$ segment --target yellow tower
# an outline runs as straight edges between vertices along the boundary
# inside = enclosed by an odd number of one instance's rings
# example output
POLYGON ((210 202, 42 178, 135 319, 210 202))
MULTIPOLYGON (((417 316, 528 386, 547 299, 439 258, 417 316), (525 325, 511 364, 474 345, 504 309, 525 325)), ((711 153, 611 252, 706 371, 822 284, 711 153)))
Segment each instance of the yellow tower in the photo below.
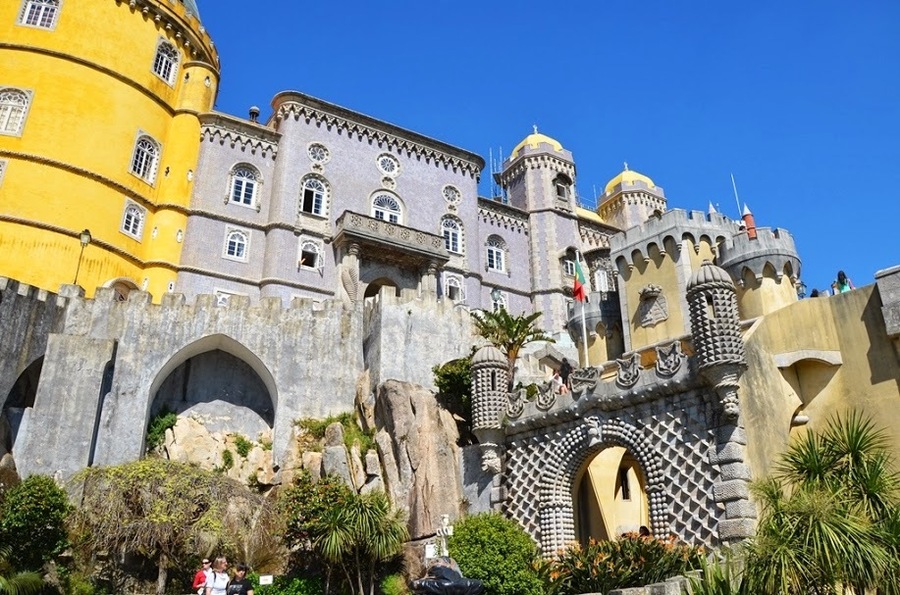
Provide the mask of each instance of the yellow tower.
POLYGON ((134 287, 148 290, 157 302, 175 280, 199 149, 200 128, 199 115, 212 109, 219 82, 219 60, 211 39, 202 26, 194 0, 11 0, 0 4, 0 152, 0 274, 52 291, 75 280, 91 295, 96 286, 114 286, 125 292, 134 287), (82 230, 90 230, 90 242, 83 246, 82 230))

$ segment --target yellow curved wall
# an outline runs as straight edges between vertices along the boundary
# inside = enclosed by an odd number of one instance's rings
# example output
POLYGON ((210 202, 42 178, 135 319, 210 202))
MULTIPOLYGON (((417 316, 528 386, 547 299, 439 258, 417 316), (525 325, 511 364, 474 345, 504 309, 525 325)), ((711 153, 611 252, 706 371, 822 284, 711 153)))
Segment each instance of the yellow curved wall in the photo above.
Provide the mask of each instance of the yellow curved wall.
POLYGON ((178 230, 184 230, 191 191, 191 175, 198 160, 200 131, 199 114, 211 110, 218 85, 218 59, 208 36, 180 3, 155 2, 146 11, 113 0, 67 0, 62 3, 55 28, 50 30, 18 25, 21 1, 0 2, 3 37, 0 41, 0 87, 19 88, 33 93, 23 130, 19 137, 0 135, 0 159, 8 161, 0 189, 0 274, 52 291, 73 281, 81 247, 77 236, 82 229, 90 229, 94 241, 85 249, 77 281, 92 296, 94 288, 117 278, 126 278, 151 292, 157 302, 175 277, 181 249, 178 230), (128 172, 138 132, 149 134, 163 147, 154 183, 149 184, 128 172), (179 49, 180 59, 173 87, 151 72, 159 40, 165 39, 179 49), (147 210, 140 242, 120 231, 127 198, 147 210))
POLYGON ((747 270, 744 275, 741 284, 736 284, 738 302, 741 319, 747 320, 773 312, 798 301, 796 290, 792 281, 787 275, 782 275, 781 280, 777 280, 775 271, 769 267, 765 267, 761 280, 757 279, 753 273, 747 270))

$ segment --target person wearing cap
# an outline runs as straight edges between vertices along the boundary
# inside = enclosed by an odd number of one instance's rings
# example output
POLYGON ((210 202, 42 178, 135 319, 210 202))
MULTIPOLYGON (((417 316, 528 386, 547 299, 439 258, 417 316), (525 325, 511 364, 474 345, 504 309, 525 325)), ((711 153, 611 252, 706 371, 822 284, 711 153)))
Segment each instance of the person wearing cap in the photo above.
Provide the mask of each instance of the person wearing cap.
POLYGON ((226 595, 254 595, 253 586, 251 582, 247 577, 247 573, 249 569, 247 565, 243 563, 237 565, 235 575, 229 583, 226 590, 226 595))
POLYGON ((198 595, 202 595, 207 581, 211 573, 211 565, 208 558, 203 558, 202 562, 202 566, 200 570, 198 570, 193 579, 192 588, 198 595))

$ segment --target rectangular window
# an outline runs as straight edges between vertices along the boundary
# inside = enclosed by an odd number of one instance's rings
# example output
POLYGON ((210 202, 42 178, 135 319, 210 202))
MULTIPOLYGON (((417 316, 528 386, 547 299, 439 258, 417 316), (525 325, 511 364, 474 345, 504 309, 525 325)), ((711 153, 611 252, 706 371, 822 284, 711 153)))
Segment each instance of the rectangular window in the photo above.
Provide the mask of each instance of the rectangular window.
POLYGON ((564 270, 564 274, 567 276, 575 276, 575 262, 569 259, 563 260, 564 270))
POLYGON ((60 4, 59 0, 26 0, 23 6, 20 21, 21 24, 46 29, 51 29, 55 26, 56 18, 60 4))
POLYGON ((449 285, 447 288, 447 297, 452 301, 458 301, 460 298, 460 288, 454 285, 449 285))
POLYGON ((312 268, 314 269, 318 267, 318 252, 312 249, 307 248, 302 250, 301 249, 300 266, 307 268, 312 268))
POLYGON ((489 247, 487 252, 488 266, 489 269, 502 272, 504 270, 503 255, 502 250, 493 247, 489 247))
POLYGON ((631 501, 631 493, 629 479, 628 468, 621 468, 619 472, 620 478, 621 491, 622 499, 625 501, 631 501))
POLYGON ((0 160, 0 185, 2 185, 4 174, 6 169, 7 163, 5 160, 0 160))

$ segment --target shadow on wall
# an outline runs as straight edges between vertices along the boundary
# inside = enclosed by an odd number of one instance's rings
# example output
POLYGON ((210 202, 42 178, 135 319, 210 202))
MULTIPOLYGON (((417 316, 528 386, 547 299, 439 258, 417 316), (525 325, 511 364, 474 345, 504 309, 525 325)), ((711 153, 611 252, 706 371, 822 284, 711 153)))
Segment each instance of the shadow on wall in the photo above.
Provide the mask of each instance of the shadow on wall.
POLYGON ((161 385, 154 398, 151 410, 151 417, 165 407, 181 416, 191 416, 198 420, 211 432, 238 432, 252 438, 272 429, 274 421, 274 407, 266 386, 251 366, 232 354, 217 349, 193 356, 174 369, 161 385))

